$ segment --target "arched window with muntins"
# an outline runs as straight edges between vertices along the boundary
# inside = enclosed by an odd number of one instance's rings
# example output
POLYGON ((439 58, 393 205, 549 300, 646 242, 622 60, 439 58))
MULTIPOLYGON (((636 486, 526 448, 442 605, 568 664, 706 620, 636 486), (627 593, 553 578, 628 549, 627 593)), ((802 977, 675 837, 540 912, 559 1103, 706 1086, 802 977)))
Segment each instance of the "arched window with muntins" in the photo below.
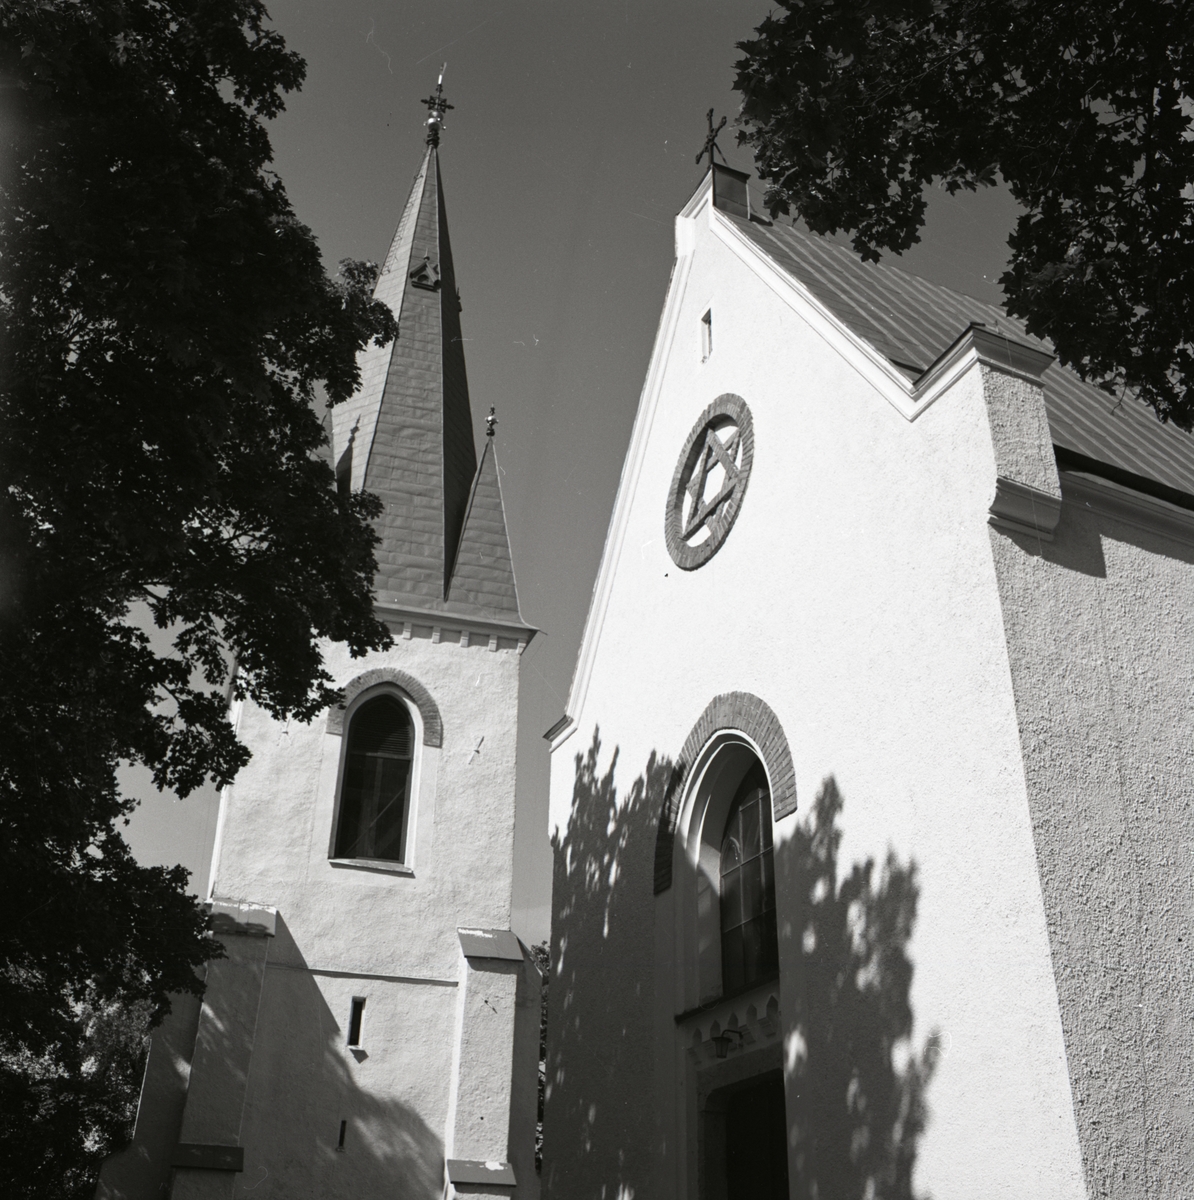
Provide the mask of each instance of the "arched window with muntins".
POLYGON ((374 859, 405 862, 414 741, 414 725, 406 706, 394 696, 381 696, 366 702, 353 714, 348 730, 334 855, 338 858, 374 859))
POLYGON ((778 945, 770 796, 766 776, 761 765, 754 766, 738 788, 727 817, 720 855, 720 899, 723 995, 733 994, 778 975, 778 945))

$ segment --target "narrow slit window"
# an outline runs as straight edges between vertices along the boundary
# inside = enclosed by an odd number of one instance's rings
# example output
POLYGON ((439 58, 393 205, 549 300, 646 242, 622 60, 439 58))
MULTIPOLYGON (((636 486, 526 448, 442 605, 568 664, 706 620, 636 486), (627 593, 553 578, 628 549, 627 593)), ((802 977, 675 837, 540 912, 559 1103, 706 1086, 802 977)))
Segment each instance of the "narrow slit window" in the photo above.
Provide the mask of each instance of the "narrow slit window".
POLYGON ((359 1047, 361 1043, 362 1024, 365 1005, 365 997, 353 997, 351 1004, 347 1044, 351 1047, 359 1047))
POLYGON ((345 1149, 346 1130, 347 1124, 346 1120, 340 1120, 338 1142, 336 1149, 342 1153, 345 1149))
POLYGON ((712 317, 711 308, 705 312, 701 319, 701 329, 702 361, 706 360, 710 357, 712 350, 712 317))

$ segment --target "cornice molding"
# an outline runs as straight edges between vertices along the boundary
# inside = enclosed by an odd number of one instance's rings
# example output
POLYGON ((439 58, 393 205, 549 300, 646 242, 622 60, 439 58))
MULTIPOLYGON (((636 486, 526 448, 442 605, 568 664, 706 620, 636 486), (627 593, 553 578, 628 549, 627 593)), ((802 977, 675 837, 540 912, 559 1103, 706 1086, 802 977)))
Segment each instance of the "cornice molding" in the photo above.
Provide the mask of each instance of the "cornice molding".
POLYGON ((1036 537, 1044 541, 1052 541, 1061 516, 1062 498, 999 475, 996 480, 996 494, 989 508, 989 522, 992 526, 1009 532, 1036 537))
POLYGON ((514 636, 520 643, 520 653, 540 631, 524 622, 487 617, 478 617, 439 609, 427 608, 379 599, 374 604, 375 613, 400 637, 406 626, 413 626, 482 632, 486 635, 514 636))
POLYGON ((1085 507, 1153 534, 1171 538, 1194 547, 1194 512, 1094 475, 1062 469, 1059 473, 1064 501, 1085 507))

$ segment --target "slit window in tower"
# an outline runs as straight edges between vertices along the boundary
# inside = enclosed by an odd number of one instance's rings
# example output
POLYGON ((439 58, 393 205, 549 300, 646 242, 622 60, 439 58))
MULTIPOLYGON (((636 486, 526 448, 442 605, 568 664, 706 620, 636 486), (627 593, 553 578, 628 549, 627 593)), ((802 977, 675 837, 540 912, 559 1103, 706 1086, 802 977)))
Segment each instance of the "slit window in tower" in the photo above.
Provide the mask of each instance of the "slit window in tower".
POLYGON ((351 1047, 359 1047, 361 1043, 362 1022, 365 1005, 365 997, 353 997, 351 1004, 347 1043, 351 1047))
POLYGON ((345 1151, 346 1128, 347 1124, 346 1120, 340 1120, 338 1142, 336 1149, 341 1152, 345 1151))
POLYGON ((375 859, 401 863, 405 861, 414 738, 413 722, 405 705, 394 695, 382 695, 363 704, 352 716, 347 736, 334 855, 340 859, 375 859))
POLYGON ((711 308, 704 313, 701 319, 702 361, 706 361, 710 357, 712 350, 712 315, 711 308))

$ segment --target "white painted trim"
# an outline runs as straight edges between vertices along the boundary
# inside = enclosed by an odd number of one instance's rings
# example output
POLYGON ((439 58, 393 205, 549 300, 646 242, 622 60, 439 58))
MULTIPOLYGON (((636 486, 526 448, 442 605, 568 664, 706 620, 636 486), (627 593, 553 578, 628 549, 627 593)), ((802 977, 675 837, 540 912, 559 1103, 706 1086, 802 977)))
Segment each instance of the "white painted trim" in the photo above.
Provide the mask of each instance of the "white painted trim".
POLYGON ((723 214, 713 209, 710 227, 713 234, 835 351, 908 420, 914 420, 932 402, 916 396, 914 386, 885 356, 854 332, 814 296, 810 290, 780 267, 767 253, 748 238, 723 214))
MULTIPOLYGON (((676 334, 693 258, 692 254, 685 254, 675 263, 619 483, 581 640, 565 711, 571 722, 551 744, 550 751, 554 752, 575 731, 577 719, 584 705, 601 631, 611 596, 616 566, 637 487, 662 387, 664 372, 676 334)), ((678 232, 681 222, 689 219, 683 213, 676 221, 678 232)))
POLYGON ((549 743, 549 754, 553 752, 576 732, 577 724, 573 718, 566 714, 543 735, 549 743))
POLYGON ((707 171, 704 177, 690 198, 682 208, 677 219, 692 219, 707 205, 712 211, 712 171, 707 171))

